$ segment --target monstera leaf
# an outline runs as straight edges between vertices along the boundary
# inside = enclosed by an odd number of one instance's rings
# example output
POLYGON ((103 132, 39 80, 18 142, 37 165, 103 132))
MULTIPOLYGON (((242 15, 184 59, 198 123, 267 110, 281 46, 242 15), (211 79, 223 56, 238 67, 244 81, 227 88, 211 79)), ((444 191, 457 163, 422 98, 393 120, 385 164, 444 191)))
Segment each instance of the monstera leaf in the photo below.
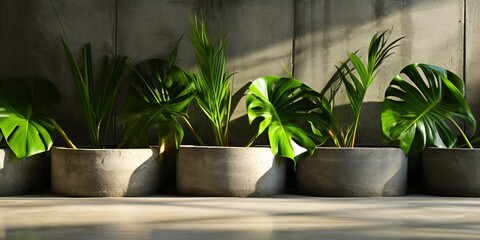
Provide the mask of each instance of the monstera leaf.
MULTIPOLYGON (((158 59, 150 59, 144 63, 133 67, 135 72, 135 76, 128 95, 121 121, 126 124, 126 131, 124 135, 125 143, 130 147, 143 147, 148 146, 148 133, 150 128, 157 127, 160 142, 173 137, 177 148, 181 142, 183 137, 183 131, 176 118, 185 115, 189 104, 192 98, 191 88, 186 79, 186 73, 169 61, 158 59)), ((174 61, 174 58, 170 58, 174 61)))
POLYGON ((310 126, 314 122, 321 122, 320 115, 317 111, 318 106, 315 101, 316 92, 311 89, 299 81, 292 78, 285 78, 274 76, 267 76, 258 79, 253 82, 249 88, 246 99, 248 116, 251 124, 257 117, 262 119, 259 125, 257 137, 261 134, 268 128, 268 133, 270 144, 273 154, 292 159, 296 161, 304 154, 310 154, 314 151, 315 147, 326 139, 319 136, 315 135, 313 129, 305 128, 310 126))
POLYGON ((53 144, 56 129, 49 116, 49 112, 51 103, 59 101, 59 93, 52 83, 43 79, 33 79, 29 80, 17 79, 0 79, 0 128, 8 145, 18 158, 21 159, 49 150, 53 144))
POLYGON ((402 75, 397 75, 391 82, 385 93, 385 98, 383 103, 381 116, 383 132, 386 140, 399 144, 402 149, 407 153, 412 153, 419 152, 428 146, 443 147, 451 147, 455 146, 457 136, 451 128, 452 124, 465 136, 456 121, 463 120, 475 129, 476 127, 476 122, 470 109, 464 97, 464 81, 450 71, 430 65, 417 63, 406 66, 401 72, 407 79, 402 78, 402 75))

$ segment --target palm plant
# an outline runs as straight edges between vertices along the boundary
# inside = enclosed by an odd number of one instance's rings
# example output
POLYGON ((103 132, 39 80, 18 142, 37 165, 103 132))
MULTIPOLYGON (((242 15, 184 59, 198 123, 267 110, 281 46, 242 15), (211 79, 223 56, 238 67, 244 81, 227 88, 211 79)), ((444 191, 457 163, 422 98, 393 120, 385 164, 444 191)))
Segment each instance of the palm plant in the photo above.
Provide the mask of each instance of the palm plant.
POLYGON ((166 148, 166 141, 172 135, 178 149, 183 137, 183 131, 181 126, 177 120, 180 117, 185 117, 188 106, 192 98, 192 91, 191 86, 186 80, 186 73, 173 64, 175 64, 179 44, 177 43, 168 60, 158 59, 151 59, 142 64, 136 65, 130 62, 135 74, 128 93, 123 115, 119 120, 127 125, 124 135, 124 143, 130 147, 148 147, 148 134, 152 126, 156 127, 158 134, 160 152, 166 148))
POLYGON ((113 110, 117 94, 121 84, 122 78, 127 66, 127 57, 123 56, 117 56, 114 60, 110 60, 107 56, 104 57, 103 68, 100 79, 96 84, 94 81, 94 73, 92 61, 91 44, 86 44, 82 50, 82 55, 83 69, 80 69, 72 53, 64 36, 62 36, 62 41, 67 58, 75 84, 76 90, 79 96, 86 123, 89 136, 93 147, 98 148, 105 146, 113 115, 113 110))
MULTIPOLYGON (((352 52, 348 53, 348 61, 343 62, 337 67, 337 71, 332 81, 334 84, 327 85, 331 92, 329 100, 331 109, 325 112, 333 114, 326 117, 330 119, 331 123, 328 131, 331 138, 336 146, 350 147, 354 147, 363 103, 368 89, 378 74, 380 65, 390 56, 395 52, 391 51, 398 46, 398 42, 404 37, 398 38, 391 42, 388 42, 390 31, 385 31, 379 34, 375 34, 372 38, 368 50, 367 62, 362 62, 357 52, 352 52), (343 84, 349 101, 349 105, 353 114, 353 121, 349 123, 346 128, 342 127, 341 122, 337 117, 335 105, 335 98, 338 91, 343 84)), ((324 105, 322 100, 320 103, 324 105)))
MULTIPOLYGON (((190 40, 194 49, 198 67, 198 74, 192 74, 188 76, 194 87, 194 97, 196 102, 208 119, 212 130, 213 145, 228 145, 229 124, 232 112, 232 76, 228 71, 226 64, 225 46, 227 41, 225 36, 217 42, 211 39, 208 33, 203 16, 197 17, 196 15, 190 18, 191 31, 190 32, 190 40)), ((203 143, 197 135, 197 139, 202 145, 203 143)), ((187 124, 191 125, 186 117, 187 124)))
POLYGON ((320 123, 324 122, 324 126, 328 124, 324 120, 321 115, 322 111, 316 101, 318 94, 306 85, 293 78, 289 78, 273 76, 267 76, 255 80, 249 88, 247 95, 247 111, 250 124, 257 118, 261 119, 257 133, 248 145, 252 144, 255 139, 268 129, 268 135, 271 148, 274 155, 290 158, 296 161, 303 156, 312 154, 316 146, 327 139, 319 135, 315 134, 314 128, 310 127, 313 123, 320 123))
MULTIPOLYGON (((91 44, 87 43, 82 49, 82 57, 83 69, 78 65, 68 44, 67 37, 63 25, 57 12, 53 0, 49 0, 52 6, 56 17, 60 25, 61 31, 61 38, 64 49, 80 101, 92 147, 97 148, 105 147, 109 130, 113 121, 113 110, 118 92, 121 84, 122 78, 127 66, 128 57, 124 56, 117 56, 112 60, 107 56, 104 57, 102 70, 99 81, 94 81, 94 73, 91 49, 91 44)), ((71 147, 76 148, 74 144, 70 144, 71 147)))
POLYGON ((472 148, 470 141, 459 125, 463 121, 471 126, 474 133, 476 128, 476 121, 465 98, 465 88, 463 80, 452 72, 442 68, 426 64, 414 63, 403 68, 400 73, 391 82, 385 93, 385 98, 383 102, 381 116, 383 133, 386 140, 400 145, 405 153, 417 153, 430 146, 439 147, 451 147, 458 146, 455 130, 459 132, 468 146, 472 148))
POLYGON ((49 81, 41 78, 25 79, 0 78, 0 142, 4 138, 8 146, 14 153, 19 160, 49 150, 53 144, 55 134, 57 129, 67 142, 71 142, 60 127, 50 115, 51 103, 58 103, 60 99, 60 95, 56 87, 49 81))

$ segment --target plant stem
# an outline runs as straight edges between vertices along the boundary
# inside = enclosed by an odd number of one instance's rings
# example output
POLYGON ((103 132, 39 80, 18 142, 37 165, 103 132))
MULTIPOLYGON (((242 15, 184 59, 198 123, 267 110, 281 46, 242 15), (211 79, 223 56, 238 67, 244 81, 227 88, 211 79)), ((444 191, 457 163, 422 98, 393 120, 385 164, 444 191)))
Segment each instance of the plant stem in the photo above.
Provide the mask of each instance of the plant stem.
POLYGON ((60 134, 67 144, 70 147, 74 149, 78 149, 77 148, 66 134, 63 130, 57 123, 54 119, 50 119, 50 122, 54 125, 56 129, 60 134))
POLYGON ((341 147, 342 146, 335 134, 335 132, 331 129, 330 128, 329 133, 330 137, 334 143, 337 147, 341 147))
MULTIPOLYGON (((359 119, 360 118, 361 106, 359 112, 359 113, 357 117, 356 116, 356 120, 354 126, 353 133, 351 141, 350 146, 351 147, 353 148, 355 144, 355 140, 358 127, 359 119)), ((362 101, 363 103, 363 100, 362 101)))
POLYGON ((250 147, 256 139, 257 139, 258 135, 253 136, 248 142, 247 141, 246 147, 250 147))
POLYGON ((204 143, 194 129, 190 122, 186 116, 183 116, 183 118, 187 124, 195 138, 200 145, 205 145, 204 143))
MULTIPOLYGON (((108 134, 110 126, 110 124, 112 120, 111 120, 113 113, 111 112, 109 112, 105 128, 105 130, 103 142, 103 147, 105 147, 107 143, 108 134)), ((98 131, 98 136, 99 138, 100 134, 98 131)), ((115 142, 116 140, 114 137, 113 141, 115 142)), ((97 130, 100 131, 100 128, 97 130)))
POLYGON ((473 147, 465 134, 457 123, 453 120, 450 121, 457 127, 457 128, 460 132, 466 143, 470 149, 473 149, 473 147))
POLYGON ((166 146, 166 143, 165 138, 160 138, 159 136, 158 147, 158 154, 159 160, 164 160, 163 158, 166 146))

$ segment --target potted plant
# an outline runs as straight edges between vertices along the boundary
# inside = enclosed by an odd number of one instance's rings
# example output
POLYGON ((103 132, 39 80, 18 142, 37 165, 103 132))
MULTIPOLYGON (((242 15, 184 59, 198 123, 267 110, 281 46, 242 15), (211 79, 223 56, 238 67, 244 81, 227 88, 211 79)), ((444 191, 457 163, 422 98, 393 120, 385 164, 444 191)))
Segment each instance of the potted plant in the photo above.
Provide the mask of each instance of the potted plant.
POLYGON ((130 85, 122 115, 119 121, 126 126, 124 131, 122 146, 129 148, 146 148, 150 147, 149 136, 153 129, 156 131, 158 140, 158 152, 159 160, 162 161, 165 179, 165 185, 174 187, 175 171, 175 161, 177 152, 184 135, 182 127, 180 123, 180 119, 185 118, 188 107, 192 99, 192 86, 187 80, 185 72, 175 65, 180 39, 167 60, 157 58, 149 59, 141 63, 136 65, 130 62, 134 72, 130 85))
POLYGON ((322 132, 330 138, 336 147, 318 147, 311 157, 299 161, 296 170, 298 192, 308 195, 346 197, 389 196, 398 196, 406 193, 407 181, 407 159, 400 148, 386 147, 355 147, 356 136, 364 100, 368 89, 378 74, 380 65, 392 54, 394 49, 402 38, 389 42, 389 30, 372 36, 368 50, 368 56, 366 62, 362 61, 356 52, 348 53, 348 61, 342 63, 337 69, 336 74, 327 86, 331 93, 330 98, 323 97, 327 91, 323 91, 318 101, 318 105, 322 110, 324 122, 315 123, 322 132), (348 98, 353 120, 343 127, 342 118, 338 117, 336 112, 335 95, 343 85, 348 98))
POLYGON ((404 67, 399 74, 391 82, 386 92, 382 108, 382 121, 383 131, 386 139, 399 144, 406 153, 423 152, 423 183, 426 191, 430 194, 452 196, 480 196, 480 168, 479 164, 480 154, 478 149, 474 149, 471 143, 478 140, 470 141, 462 129, 462 123, 469 124, 475 133, 476 121, 465 98, 465 88, 463 80, 452 72, 442 68, 426 64, 415 63, 404 67), (459 148, 467 145, 470 149, 459 148), (456 134, 460 134, 458 140, 456 134))
POLYGON ((98 81, 94 81, 94 77, 98 74, 94 71, 90 44, 86 44, 82 50, 82 56, 83 69, 78 65, 68 45, 66 35, 57 12, 55 11, 63 33, 61 38, 85 119, 86 128, 91 141, 91 146, 79 149, 71 142, 69 148, 61 147, 53 148, 51 156, 51 177, 52 191, 57 194, 68 196, 93 197, 139 196, 155 194, 159 191, 161 180, 161 162, 157 161, 158 151, 150 148, 140 149, 130 149, 108 148, 107 137, 112 124, 114 104, 127 66, 128 59, 124 56, 118 56, 111 60, 107 57, 104 58, 103 70, 98 81))
POLYGON ((194 134, 199 145, 191 146, 180 145, 177 161, 176 190, 181 194, 203 196, 234 196, 238 197, 253 196, 263 196, 281 193, 285 189, 286 169, 285 160, 281 158, 276 158, 270 149, 262 147, 235 147, 229 146, 229 124, 231 115, 239 99, 233 99, 232 94, 232 76, 227 69, 225 52, 226 38, 221 38, 218 42, 211 39, 207 31, 203 17, 194 16, 190 18, 191 29, 190 40, 194 48, 198 66, 198 74, 189 74, 187 77, 192 84, 195 103, 208 120, 211 139, 211 143, 203 140, 194 130, 189 117, 185 117, 186 122, 194 134))
POLYGON ((92 57, 90 43, 83 48, 83 70, 79 67, 64 37, 61 38, 69 65, 71 69, 77 92, 79 96, 88 132, 92 145, 86 148, 78 149, 73 145, 69 148, 57 147, 52 150, 52 191, 57 194, 68 196, 97 197, 140 196, 156 194, 160 189, 162 180, 161 162, 157 160, 159 151, 148 147, 132 149, 113 148, 106 143, 113 116, 113 109, 118 91, 126 69, 128 60, 126 56, 118 56, 112 61, 105 56, 103 70, 101 77, 95 84, 93 78, 95 74, 92 63, 92 57))
POLYGON ((42 189, 47 184, 48 170, 48 164, 43 153, 49 150, 53 143, 56 131, 56 122, 50 115, 50 105, 59 101, 60 97, 59 93, 55 86, 47 80, 39 78, 24 79, 4 78, 0 78, 0 147, 0 196, 5 196, 19 194, 23 194, 42 189))

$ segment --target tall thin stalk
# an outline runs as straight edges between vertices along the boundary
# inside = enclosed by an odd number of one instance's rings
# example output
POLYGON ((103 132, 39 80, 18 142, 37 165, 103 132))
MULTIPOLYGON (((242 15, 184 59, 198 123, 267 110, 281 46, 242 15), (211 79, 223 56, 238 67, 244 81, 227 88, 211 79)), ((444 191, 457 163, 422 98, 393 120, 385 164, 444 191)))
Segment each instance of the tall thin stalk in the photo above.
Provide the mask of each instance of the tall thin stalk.
MULTIPOLYGON (((404 37, 397 38, 391 42, 388 42, 390 31, 385 31, 379 34, 375 34, 371 39, 368 51, 368 56, 365 63, 361 60, 357 52, 352 52, 348 54, 349 59, 337 67, 336 75, 345 89, 354 118, 345 131, 343 129, 340 122, 335 122, 331 124, 335 125, 330 130, 333 141, 338 147, 341 141, 343 147, 354 147, 357 135, 360 118, 363 104, 367 91, 377 76, 379 71, 379 67, 387 58, 393 54, 392 50, 398 46, 398 42, 404 37), (343 140, 338 139, 339 136, 344 136, 343 140)), ((334 99, 340 86, 331 84, 331 101, 334 105, 334 99)), ((335 105, 331 108, 335 109, 335 105)))
POLYGON ((190 36, 190 40, 194 49, 198 67, 198 74, 192 74, 191 79, 194 86, 194 96, 197 103, 209 120, 210 126, 212 130, 213 145, 228 145, 228 124, 230 120, 232 100, 232 87, 231 76, 228 72, 226 64, 226 56, 225 52, 226 40, 225 36, 217 42, 212 40, 208 34, 203 16, 197 17, 196 15, 190 18, 190 23, 191 27, 190 36))
POLYGON ((93 147, 98 148, 105 144, 112 114, 116 99, 125 70, 127 66, 127 57, 123 56, 117 56, 111 61, 106 55, 104 59, 103 71, 97 81, 94 80, 95 71, 94 73, 91 45, 87 43, 82 50, 82 67, 80 67, 72 53, 67 40, 67 36, 63 25, 54 5, 53 0, 50 0, 61 29, 61 39, 69 66, 72 74, 76 89, 81 105, 91 143, 93 147), (105 131, 101 130, 105 127, 105 131))

